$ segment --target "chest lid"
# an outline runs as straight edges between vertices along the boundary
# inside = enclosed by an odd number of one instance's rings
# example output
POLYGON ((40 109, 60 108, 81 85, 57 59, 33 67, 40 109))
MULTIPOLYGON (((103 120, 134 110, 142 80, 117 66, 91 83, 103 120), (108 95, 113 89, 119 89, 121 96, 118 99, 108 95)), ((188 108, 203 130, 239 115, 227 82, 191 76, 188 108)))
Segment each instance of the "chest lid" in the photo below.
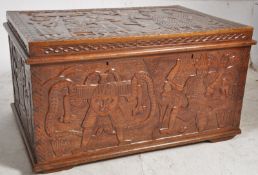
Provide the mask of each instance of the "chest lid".
POLYGON ((237 41, 251 41, 253 28, 251 27, 218 18, 179 6, 166 6, 162 7, 150 7, 128 8, 100 9, 69 10, 47 11, 7 11, 7 26, 10 30, 18 39, 24 50, 30 57, 39 57, 84 54, 89 54, 105 52, 124 51, 150 48, 182 46, 210 43, 228 42, 237 41))

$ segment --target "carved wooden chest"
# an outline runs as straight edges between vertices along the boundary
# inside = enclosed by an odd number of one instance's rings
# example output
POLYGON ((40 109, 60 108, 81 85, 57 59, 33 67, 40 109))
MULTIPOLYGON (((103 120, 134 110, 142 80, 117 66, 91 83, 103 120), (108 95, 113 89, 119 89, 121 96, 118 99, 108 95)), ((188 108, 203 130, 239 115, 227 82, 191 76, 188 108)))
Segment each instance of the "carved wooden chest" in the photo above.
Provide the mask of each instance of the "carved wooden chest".
POLYGON ((240 133, 239 126, 243 95, 251 45, 256 43, 252 39, 253 28, 207 15, 179 6, 162 7, 111 9, 75 10, 57 11, 13 11, 7 12, 7 21, 4 25, 9 35, 14 93, 14 103, 12 107, 16 117, 35 172, 50 171, 71 167, 78 164, 192 143, 204 141, 219 141, 229 139, 240 133))

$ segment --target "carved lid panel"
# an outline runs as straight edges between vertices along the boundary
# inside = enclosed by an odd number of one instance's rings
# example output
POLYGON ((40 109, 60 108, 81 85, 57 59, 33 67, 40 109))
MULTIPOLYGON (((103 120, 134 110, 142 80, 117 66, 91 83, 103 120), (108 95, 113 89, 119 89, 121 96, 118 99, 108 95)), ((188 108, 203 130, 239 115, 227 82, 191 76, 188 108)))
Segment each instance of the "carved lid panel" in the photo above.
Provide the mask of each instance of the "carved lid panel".
POLYGON ((149 7, 127 8, 101 9, 68 10, 48 11, 8 11, 7 14, 8 25, 12 32, 16 33, 24 47, 30 54, 40 56, 72 53, 81 52, 87 52, 97 50, 110 50, 122 48, 142 47, 160 45, 171 45, 190 44, 202 42, 215 42, 220 41, 243 40, 250 39, 251 27, 225 20, 208 15, 180 6, 164 6, 162 7, 149 7), (114 45, 111 43, 119 43, 114 45), (40 48, 39 50, 34 48, 40 48))

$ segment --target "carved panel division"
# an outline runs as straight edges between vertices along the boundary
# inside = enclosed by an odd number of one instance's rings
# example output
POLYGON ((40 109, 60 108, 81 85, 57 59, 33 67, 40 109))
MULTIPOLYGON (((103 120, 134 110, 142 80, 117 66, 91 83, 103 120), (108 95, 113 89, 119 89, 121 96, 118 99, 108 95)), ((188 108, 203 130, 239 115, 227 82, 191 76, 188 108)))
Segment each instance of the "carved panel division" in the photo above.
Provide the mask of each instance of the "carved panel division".
POLYGON ((25 64, 25 58, 22 57, 19 50, 14 46, 13 42, 9 39, 10 51, 11 60, 12 68, 12 74, 13 84, 14 98, 15 106, 26 134, 30 143, 33 144, 34 142, 33 128, 34 124, 33 123, 32 98, 31 94, 32 90, 31 79, 30 75, 31 75, 29 66, 25 64))

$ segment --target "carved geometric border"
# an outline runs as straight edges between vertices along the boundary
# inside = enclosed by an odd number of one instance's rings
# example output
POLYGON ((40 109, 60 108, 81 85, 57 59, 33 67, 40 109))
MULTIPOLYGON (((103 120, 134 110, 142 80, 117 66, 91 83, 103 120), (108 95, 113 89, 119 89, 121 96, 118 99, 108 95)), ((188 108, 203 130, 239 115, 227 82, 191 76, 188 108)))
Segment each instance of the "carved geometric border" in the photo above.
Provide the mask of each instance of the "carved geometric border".
POLYGON ((212 42, 230 41, 241 40, 246 40, 251 39, 249 35, 245 33, 230 33, 228 34, 221 34, 198 36, 182 37, 172 38, 160 39, 156 40, 138 41, 125 42, 105 43, 89 44, 71 45, 59 46, 53 47, 55 46, 47 47, 43 48, 39 54, 40 55, 59 55, 69 53, 85 53, 97 51, 108 51, 124 49, 149 47, 158 46, 169 46, 187 44, 196 44, 212 42))

